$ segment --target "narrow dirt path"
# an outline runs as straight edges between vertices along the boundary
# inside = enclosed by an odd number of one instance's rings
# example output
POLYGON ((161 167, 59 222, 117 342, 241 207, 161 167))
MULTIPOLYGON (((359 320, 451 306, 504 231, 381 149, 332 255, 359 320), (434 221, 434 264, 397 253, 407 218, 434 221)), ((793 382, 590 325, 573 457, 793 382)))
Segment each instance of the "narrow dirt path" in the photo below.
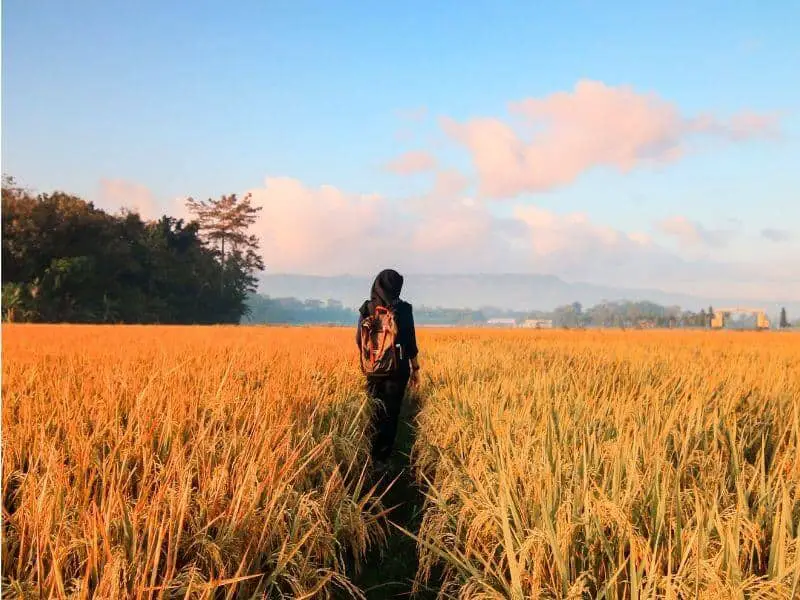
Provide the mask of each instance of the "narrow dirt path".
MULTIPOLYGON (((370 553, 360 572, 352 580, 365 592, 367 599, 410 598, 418 563, 416 541, 392 526, 388 534, 388 543, 381 553, 377 549, 370 553)), ((417 533, 421 522, 424 497, 414 478, 410 457, 415 438, 414 422, 418 404, 416 399, 406 397, 401 414, 395 448, 391 461, 389 480, 397 479, 382 501, 386 507, 396 506, 389 518, 393 522, 411 532, 417 533)), ((436 598, 437 589, 420 590, 416 597, 423 600, 436 598)))

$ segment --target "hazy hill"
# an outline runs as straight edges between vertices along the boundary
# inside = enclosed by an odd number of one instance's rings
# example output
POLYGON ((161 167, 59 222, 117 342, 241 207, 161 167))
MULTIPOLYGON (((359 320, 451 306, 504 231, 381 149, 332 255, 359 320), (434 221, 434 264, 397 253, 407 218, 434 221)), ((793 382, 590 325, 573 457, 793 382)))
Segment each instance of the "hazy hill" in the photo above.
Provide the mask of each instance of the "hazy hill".
MULTIPOLYGON (((412 275, 407 277, 402 296, 413 304, 431 306, 475 308, 489 306, 517 310, 547 310, 576 301, 588 306, 605 301, 620 300, 647 300, 664 305, 677 305, 689 310, 698 310, 709 305, 752 305, 753 301, 744 301, 734 298, 706 298, 651 289, 620 288, 579 282, 567 282, 555 276, 526 274, 466 275, 412 275)), ((285 274, 273 274, 262 277, 260 292, 273 297, 293 296, 302 299, 337 299, 346 306, 357 307, 368 294, 373 277, 344 275, 327 277, 285 274)), ((783 302, 791 316, 800 313, 800 302, 783 302)), ((756 303, 757 307, 763 307, 772 315, 777 301, 756 303)))

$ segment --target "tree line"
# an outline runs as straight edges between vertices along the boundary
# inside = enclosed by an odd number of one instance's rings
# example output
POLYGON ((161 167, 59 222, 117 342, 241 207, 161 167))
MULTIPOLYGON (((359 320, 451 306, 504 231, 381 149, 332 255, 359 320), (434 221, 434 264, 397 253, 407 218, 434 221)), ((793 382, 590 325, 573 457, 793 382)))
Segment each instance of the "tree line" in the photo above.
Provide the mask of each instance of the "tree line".
MULTIPOLYGON (((714 315, 713 305, 699 311, 684 310, 677 306, 664 306, 648 301, 616 301, 614 302, 603 302, 585 310, 579 302, 558 307, 551 313, 539 313, 534 318, 551 318, 556 326, 567 327, 654 327, 707 328, 711 326, 714 315)), ((788 320, 786 310, 782 307, 778 324, 778 328, 787 328, 791 326, 788 320)), ((745 316, 741 321, 752 326, 753 316, 745 316)))
MULTIPOLYGON (((648 301, 617 301, 600 303, 585 309, 580 302, 561 306, 551 311, 517 311, 488 306, 477 309, 430 307, 422 305, 414 306, 414 318, 417 325, 478 326, 484 325, 492 318, 511 318, 519 324, 528 319, 551 320, 555 327, 570 328, 593 327, 608 327, 709 328, 714 312, 713 306, 697 311, 684 310, 677 306, 664 306, 648 301)), ((357 312, 353 307, 346 307, 339 301, 331 299, 324 301, 312 299, 301 300, 293 297, 277 298, 256 294, 247 299, 251 310, 246 320, 251 323, 276 324, 316 324, 353 325, 357 319, 357 312)), ((781 311, 778 327, 783 328, 790 326, 785 309, 781 311)))
POLYGON ((249 310, 244 320, 249 323, 258 324, 303 324, 354 325, 357 319, 357 313, 355 309, 346 307, 338 300, 330 299, 325 302, 316 299, 300 300, 294 297, 282 298, 272 298, 268 296, 259 294, 252 294, 247 301, 249 310))
MULTIPOLYGON (((255 294, 248 299, 249 312, 244 321, 255 324, 310 324, 355 325, 358 315, 355 308, 344 306, 341 301, 333 299, 325 301, 314 299, 301 300, 294 297, 273 298, 267 295, 255 294)), ((422 306, 414 306, 414 322, 421 325, 480 325, 488 319, 484 311, 467 309, 433 308, 422 306)), ((489 309, 489 314, 493 315, 498 309, 489 309)))
POLYGON ((61 191, 35 194, 17 185, 12 177, 2 176, 2 315, 4 321, 103 323, 142 323, 187 324, 238 323, 248 310, 247 299, 256 289, 256 272, 264 268, 256 238, 248 232, 260 209, 252 205, 250 197, 224 196, 216 200, 199 201, 189 198, 187 206, 195 218, 188 221, 166 215, 154 220, 144 220, 138 213, 124 210, 114 215, 79 197, 61 191))
POLYGON ((552 317, 557 325, 565 327, 633 327, 642 325, 660 327, 710 327, 713 314, 713 307, 696 312, 683 310, 678 306, 664 306, 648 301, 616 301, 614 302, 603 302, 584 310, 579 302, 555 308, 552 317))

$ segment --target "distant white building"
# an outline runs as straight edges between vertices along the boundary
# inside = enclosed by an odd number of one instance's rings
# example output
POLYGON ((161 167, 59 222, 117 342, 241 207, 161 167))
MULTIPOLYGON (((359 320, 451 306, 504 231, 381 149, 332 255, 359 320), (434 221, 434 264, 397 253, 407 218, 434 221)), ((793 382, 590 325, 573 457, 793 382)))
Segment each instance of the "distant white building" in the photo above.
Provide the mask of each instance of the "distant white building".
POLYGON ((523 322, 522 327, 529 328, 544 329, 548 329, 553 327, 553 321, 549 319, 528 319, 523 322))
POLYGON ((486 321, 487 326, 502 327, 516 327, 516 320, 512 318, 492 318, 486 321))

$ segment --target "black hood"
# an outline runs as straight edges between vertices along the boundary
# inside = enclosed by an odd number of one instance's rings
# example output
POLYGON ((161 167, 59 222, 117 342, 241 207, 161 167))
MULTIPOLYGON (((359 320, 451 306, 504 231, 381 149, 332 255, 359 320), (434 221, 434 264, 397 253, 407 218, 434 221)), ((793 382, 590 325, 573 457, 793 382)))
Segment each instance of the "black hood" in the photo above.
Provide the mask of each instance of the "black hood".
POLYGON ((373 313, 376 306, 390 307, 395 305, 399 299, 403 284, 404 278, 396 270, 390 269, 385 269, 378 274, 373 283, 370 295, 370 300, 365 302, 360 309, 361 314, 365 316, 373 313))

